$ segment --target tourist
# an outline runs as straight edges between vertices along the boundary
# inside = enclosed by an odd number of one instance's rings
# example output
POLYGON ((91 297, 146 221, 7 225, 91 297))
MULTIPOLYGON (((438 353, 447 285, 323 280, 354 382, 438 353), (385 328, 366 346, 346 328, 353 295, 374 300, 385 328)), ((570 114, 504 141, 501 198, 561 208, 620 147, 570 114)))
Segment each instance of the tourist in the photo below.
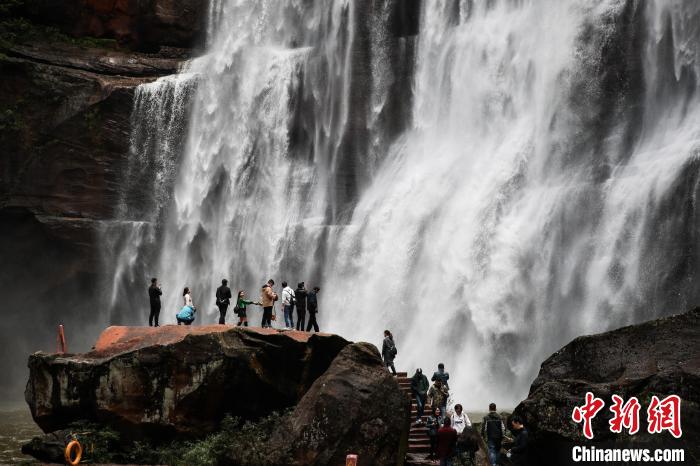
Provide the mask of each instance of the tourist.
POLYGON ((515 436, 514 443, 510 450, 507 453, 511 461, 514 466, 525 466, 529 465, 528 454, 528 431, 524 426, 523 419, 517 415, 513 415, 510 421, 512 430, 515 436))
POLYGON ((160 297, 162 293, 161 287, 159 283, 157 283, 157 278, 151 278, 151 284, 148 289, 150 305, 149 326, 159 327, 159 316, 161 305, 160 297))
POLYGON ((296 329, 304 332, 304 328, 306 319, 306 307, 307 293, 304 282, 300 282, 295 292, 296 307, 297 313, 297 318, 296 329))
POLYGON ((263 307, 263 314, 262 318, 261 327, 265 328, 272 327, 272 317, 274 302, 278 300, 277 294, 273 291, 272 287, 274 284, 274 280, 270 279, 262 288, 261 298, 260 301, 263 307))
POLYGON ((432 412, 427 421, 426 426, 428 433, 430 444, 430 452, 429 459, 435 459, 437 452, 437 435, 439 428, 443 425, 444 418, 442 410, 438 407, 433 407, 432 412))
POLYGON ((184 305, 180 311, 176 316, 177 321, 178 325, 183 324, 187 325, 191 325, 195 318, 196 310, 194 306, 192 301, 190 289, 187 287, 185 287, 183 293, 183 299, 184 305))
POLYGON ((457 441, 457 432, 451 425, 451 421, 449 417, 443 419, 443 426, 437 431, 436 449, 437 455, 440 462, 440 466, 452 466, 455 453, 455 449, 457 441))
POLYGON ((242 290, 238 292, 236 305, 234 311, 238 315, 239 319, 237 326, 248 326, 247 314, 247 310, 246 306, 252 304, 260 306, 263 305, 259 302, 255 302, 251 301, 245 299, 245 292, 242 290))
POLYGON ((307 298, 307 308, 309 315, 309 321, 306 329, 307 333, 313 327, 315 332, 319 332, 319 329, 316 318, 316 314, 318 313, 318 307, 317 296, 320 291, 320 287, 315 286, 312 291, 308 293, 307 298))
POLYGON ((282 301, 284 314, 285 324, 285 328, 290 330, 294 329, 293 316, 293 310, 295 302, 295 296, 294 292, 291 287, 288 286, 286 281, 283 281, 282 284, 283 289, 282 294, 282 301))
POLYGON ((449 395, 449 394, 445 386, 443 384, 441 379, 437 379, 430 388, 428 392, 428 401, 432 408, 439 407, 444 413, 449 395))
POLYGON ((219 310, 220 315, 218 324, 224 325, 228 306, 230 305, 230 300, 232 296, 230 289, 227 285, 228 281, 226 279, 222 279, 222 284, 216 291, 216 304, 219 310))
MULTIPOLYGON (((465 427, 461 434, 458 435, 456 447, 456 456, 459 461, 459 464, 463 466, 476 466, 476 453, 480 447, 480 440, 478 435, 474 428, 470 426, 471 427, 465 427)), ((495 466, 495 462, 490 464, 495 466)))
POLYGON ((454 408, 454 412, 451 417, 451 422, 453 427, 457 432, 457 434, 461 434, 465 427, 471 427, 471 422, 467 414, 463 412, 463 408, 461 404, 456 404, 454 408))
POLYGON ((489 413, 483 419, 481 427, 481 434, 486 442, 490 464, 497 464, 500 460, 500 452, 503 439, 505 435, 505 427, 501 417, 496 410, 496 403, 489 403, 489 413))
POLYGON ((449 391, 449 386, 448 382, 449 378, 449 374, 444 369, 444 364, 439 362, 438 367, 438 371, 434 372, 433 377, 432 375, 431 381, 435 382, 437 380, 441 380, 445 388, 449 391))
POLYGON ((393 336, 389 330, 384 330, 384 338, 382 346, 382 356, 386 367, 391 369, 393 375, 396 376, 396 371, 394 365, 394 359, 397 353, 397 350, 393 338, 393 336))
POLYGON ((417 416, 416 420, 416 424, 419 425, 423 423, 422 418, 424 414, 425 405, 427 397, 427 393, 429 388, 429 383, 426 376, 422 373, 422 369, 418 368, 411 380, 411 389, 413 394, 416 399, 417 416))

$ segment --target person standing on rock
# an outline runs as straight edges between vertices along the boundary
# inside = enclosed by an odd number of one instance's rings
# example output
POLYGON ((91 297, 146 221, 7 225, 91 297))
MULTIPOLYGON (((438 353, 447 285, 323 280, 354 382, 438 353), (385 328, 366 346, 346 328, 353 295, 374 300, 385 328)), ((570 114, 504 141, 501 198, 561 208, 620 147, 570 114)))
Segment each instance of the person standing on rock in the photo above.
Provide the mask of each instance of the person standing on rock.
POLYGON ((228 281, 223 278, 221 286, 217 288, 215 298, 216 296, 216 304, 219 310, 220 315, 218 323, 222 325, 225 324, 225 321, 227 310, 230 304, 230 300, 232 296, 230 289, 227 285, 228 281))
POLYGON ((500 460, 500 452, 503 439, 505 435, 505 426, 501 417, 496 410, 496 403, 489 403, 489 414, 483 418, 481 429, 481 434, 484 438, 487 444, 488 454, 491 464, 497 464, 500 460))
POLYGON ((455 449, 457 441, 457 432, 451 425, 451 419, 448 417, 443 420, 443 426, 437 431, 437 444, 436 449, 438 458, 440 461, 440 466, 453 466, 453 459, 455 455, 455 449))
POLYGON ((431 387, 428 392, 428 397, 429 403, 433 408, 438 407, 444 412, 445 410, 449 394, 447 390, 440 379, 437 379, 431 387))
POLYGON ((467 427, 471 427, 471 422, 467 414, 463 412, 463 408, 461 404, 456 404, 454 408, 455 410, 451 417, 451 422, 453 427, 457 432, 457 434, 461 434, 463 430, 467 427))
POLYGON ((529 464, 528 446, 529 434, 524 425, 523 419, 517 415, 511 417, 510 423, 515 436, 514 443, 510 450, 507 453, 511 461, 514 466, 528 466, 529 464))
POLYGON ((236 305, 234 309, 239 318, 237 326, 248 326, 247 315, 247 305, 253 304, 259 306, 263 305, 259 302, 249 301, 245 299, 245 292, 242 290, 238 292, 236 305))
POLYGON ((312 289, 312 291, 308 293, 307 298, 307 308, 309 315, 309 321, 306 330, 308 333, 313 326, 315 332, 319 332, 319 327, 317 323, 316 316, 318 312, 318 307, 317 296, 321 289, 317 286, 312 289))
POLYGON ((423 373, 421 368, 418 368, 411 380, 411 389, 413 394, 416 399, 417 414, 416 425, 419 425, 423 423, 422 418, 424 414, 424 411, 427 398, 427 394, 429 387, 429 383, 426 376, 423 373))
POLYGON ((305 322, 306 318, 307 294, 304 282, 300 282, 295 292, 296 303, 297 317, 296 330, 304 331, 305 322))
POLYGON ((431 381, 435 382, 436 380, 440 380, 445 388, 449 391, 449 386, 448 382, 449 378, 449 373, 444 370, 444 364, 439 362, 438 367, 438 371, 434 372, 433 377, 432 375, 431 381))
POLYGON ((294 290, 290 287, 288 285, 286 281, 283 281, 282 284, 283 289, 282 294, 282 301, 284 314, 285 324, 285 328, 290 330, 294 329, 293 314, 293 310, 295 303, 295 297, 294 290))
POLYGON ((397 350, 393 338, 393 336, 389 330, 384 330, 384 338, 382 346, 382 356, 386 367, 391 369, 393 375, 396 376, 396 371, 394 365, 394 359, 397 354, 397 350))
POLYGON ((191 325, 195 318, 196 310, 193 304, 190 289, 187 287, 185 287, 183 293, 183 299, 184 305, 176 316, 177 321, 178 325, 184 324, 185 325, 191 325))
POLYGON ((272 317, 274 302, 278 300, 277 294, 273 291, 272 287, 274 284, 274 280, 270 279, 262 288, 261 298, 260 301, 263 307, 263 314, 261 324, 261 328, 272 328, 272 317))
POLYGON ((428 433, 430 444, 430 450, 429 459, 435 459, 437 452, 437 435, 438 431, 443 424, 444 418, 442 410, 438 407, 433 407, 432 412, 427 421, 426 426, 428 433))
POLYGON ((157 278, 152 278, 151 283, 148 290, 149 294, 150 307, 149 322, 149 326, 159 327, 159 315, 161 308, 161 304, 160 297, 162 294, 161 286, 157 282, 157 278))

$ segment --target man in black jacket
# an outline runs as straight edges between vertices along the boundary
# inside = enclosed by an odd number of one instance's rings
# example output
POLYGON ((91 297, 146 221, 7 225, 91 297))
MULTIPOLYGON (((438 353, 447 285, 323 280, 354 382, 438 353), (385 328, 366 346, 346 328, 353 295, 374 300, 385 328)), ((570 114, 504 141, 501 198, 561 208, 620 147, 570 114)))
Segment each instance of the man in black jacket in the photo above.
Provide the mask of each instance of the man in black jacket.
POLYGON ((222 284, 216 291, 216 304, 218 308, 220 313, 219 324, 224 325, 228 306, 230 305, 230 300, 232 297, 231 291, 227 285, 227 280, 223 278, 222 284))
POLYGON ((296 330, 304 330, 307 305, 307 293, 304 282, 300 282, 295 292, 295 296, 297 313, 297 317, 296 330))
POLYGON ((160 297, 162 294, 161 287, 157 282, 157 278, 152 278, 150 286, 148 290, 149 294, 150 307, 149 322, 149 326, 159 327, 159 315, 161 307, 160 297))
POLYGON ((313 327, 315 332, 319 332, 319 328, 316 319, 316 315, 318 311, 317 295, 320 290, 320 287, 314 287, 313 291, 309 292, 307 296, 307 300, 306 304, 309 315, 309 321, 306 329, 307 333, 313 327))
POLYGON ((515 434, 514 444, 508 452, 511 461, 514 466, 529 466, 528 443, 528 431, 524 426, 523 419, 517 415, 513 415, 510 421, 513 433, 515 434))
POLYGON ((492 465, 496 465, 500 460, 500 452, 503 439, 505 435, 505 427, 501 417, 496 410, 496 403, 490 403, 488 415, 483 418, 481 429, 481 434, 485 439, 487 446, 489 459, 492 465))

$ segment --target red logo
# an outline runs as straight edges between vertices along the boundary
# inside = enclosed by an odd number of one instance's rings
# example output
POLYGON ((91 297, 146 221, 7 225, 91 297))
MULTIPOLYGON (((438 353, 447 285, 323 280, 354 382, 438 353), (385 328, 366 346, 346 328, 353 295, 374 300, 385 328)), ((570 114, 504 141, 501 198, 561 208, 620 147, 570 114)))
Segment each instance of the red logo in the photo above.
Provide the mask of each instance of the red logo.
POLYGON ((624 400, 619 395, 612 395, 613 403, 609 410, 613 412, 614 416, 609 422, 611 432, 616 433, 621 433, 623 428, 628 429, 628 434, 633 435, 639 431, 639 413, 641 406, 637 398, 633 397, 623 404, 624 400))
POLYGON ((597 398, 590 392, 586 392, 586 402, 584 406, 580 407, 575 407, 572 413, 572 419, 577 423, 583 422, 583 432, 585 437, 589 439, 593 439, 592 420, 600 410, 604 407, 605 403, 602 399, 597 398))
MULTIPOLYGON (((680 407, 681 403, 680 397, 676 395, 671 395, 661 400, 657 396, 653 396, 647 409, 648 431, 651 434, 661 433, 668 430, 676 439, 682 436, 680 407)), ((614 433, 622 433, 623 429, 628 429, 629 435, 635 435, 639 430, 639 416, 641 405, 636 397, 632 397, 626 402, 619 396, 614 394, 612 397, 613 403, 610 409, 614 416, 609 420, 610 431, 614 433)), ((585 398, 585 404, 574 408, 572 414, 573 421, 577 423, 583 423, 583 435, 589 440, 594 438, 592 427, 592 420, 605 405, 603 400, 594 396, 592 392, 587 392, 585 398)))
POLYGON ((648 430, 649 434, 659 433, 667 429, 675 438, 680 438, 682 434, 680 419, 680 405, 681 401, 679 396, 675 395, 671 395, 660 401, 657 396, 652 396, 650 404, 647 410, 648 430))

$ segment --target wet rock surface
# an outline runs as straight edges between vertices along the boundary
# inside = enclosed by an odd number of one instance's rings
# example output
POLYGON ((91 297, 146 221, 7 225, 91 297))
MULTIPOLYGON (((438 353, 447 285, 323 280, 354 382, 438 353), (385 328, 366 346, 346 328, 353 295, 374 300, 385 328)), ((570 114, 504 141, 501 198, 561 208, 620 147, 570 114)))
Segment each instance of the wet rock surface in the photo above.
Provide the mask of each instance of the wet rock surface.
POLYGON ((227 412, 245 419, 254 419, 295 405, 319 376, 324 373, 340 350, 349 342, 335 335, 311 335, 294 332, 284 333, 220 326, 202 327, 164 326, 148 329, 109 328, 100 340, 115 344, 97 344, 95 350, 87 354, 67 355, 36 353, 29 358, 30 375, 25 395, 34 419, 45 432, 66 428, 73 422, 84 420, 108 425, 126 438, 143 438, 166 439, 182 436, 200 437, 215 430, 227 412))
POLYGON ((281 451, 299 465, 332 465, 343 464, 347 454, 357 454, 359 465, 393 465, 402 463, 407 449, 410 409, 409 399, 402 393, 395 378, 391 376, 383 365, 376 347, 367 343, 356 343, 345 347, 338 355, 325 373, 317 379, 292 412, 272 436, 271 444, 283 446, 281 451))
POLYGON ((514 413, 524 417, 531 432, 532 449, 539 464, 570 464, 572 445, 593 445, 599 448, 610 446, 644 448, 686 448, 686 464, 696 464, 700 458, 700 449, 696 440, 700 434, 700 307, 686 313, 623 328, 605 333, 577 338, 554 354, 542 364, 538 377, 532 384, 528 398, 519 404, 514 413), (647 409, 653 395, 661 399, 669 395, 678 395, 681 399, 681 424, 684 436, 676 440, 667 432, 652 435, 647 432, 647 409), (640 431, 635 435, 611 434, 608 423, 611 417, 612 394, 620 395, 625 401, 636 396, 641 404, 640 417, 640 431), (574 407, 583 405, 588 391, 605 401, 605 406, 593 420, 594 441, 590 442, 583 437, 581 425, 572 421, 571 417, 574 407))

